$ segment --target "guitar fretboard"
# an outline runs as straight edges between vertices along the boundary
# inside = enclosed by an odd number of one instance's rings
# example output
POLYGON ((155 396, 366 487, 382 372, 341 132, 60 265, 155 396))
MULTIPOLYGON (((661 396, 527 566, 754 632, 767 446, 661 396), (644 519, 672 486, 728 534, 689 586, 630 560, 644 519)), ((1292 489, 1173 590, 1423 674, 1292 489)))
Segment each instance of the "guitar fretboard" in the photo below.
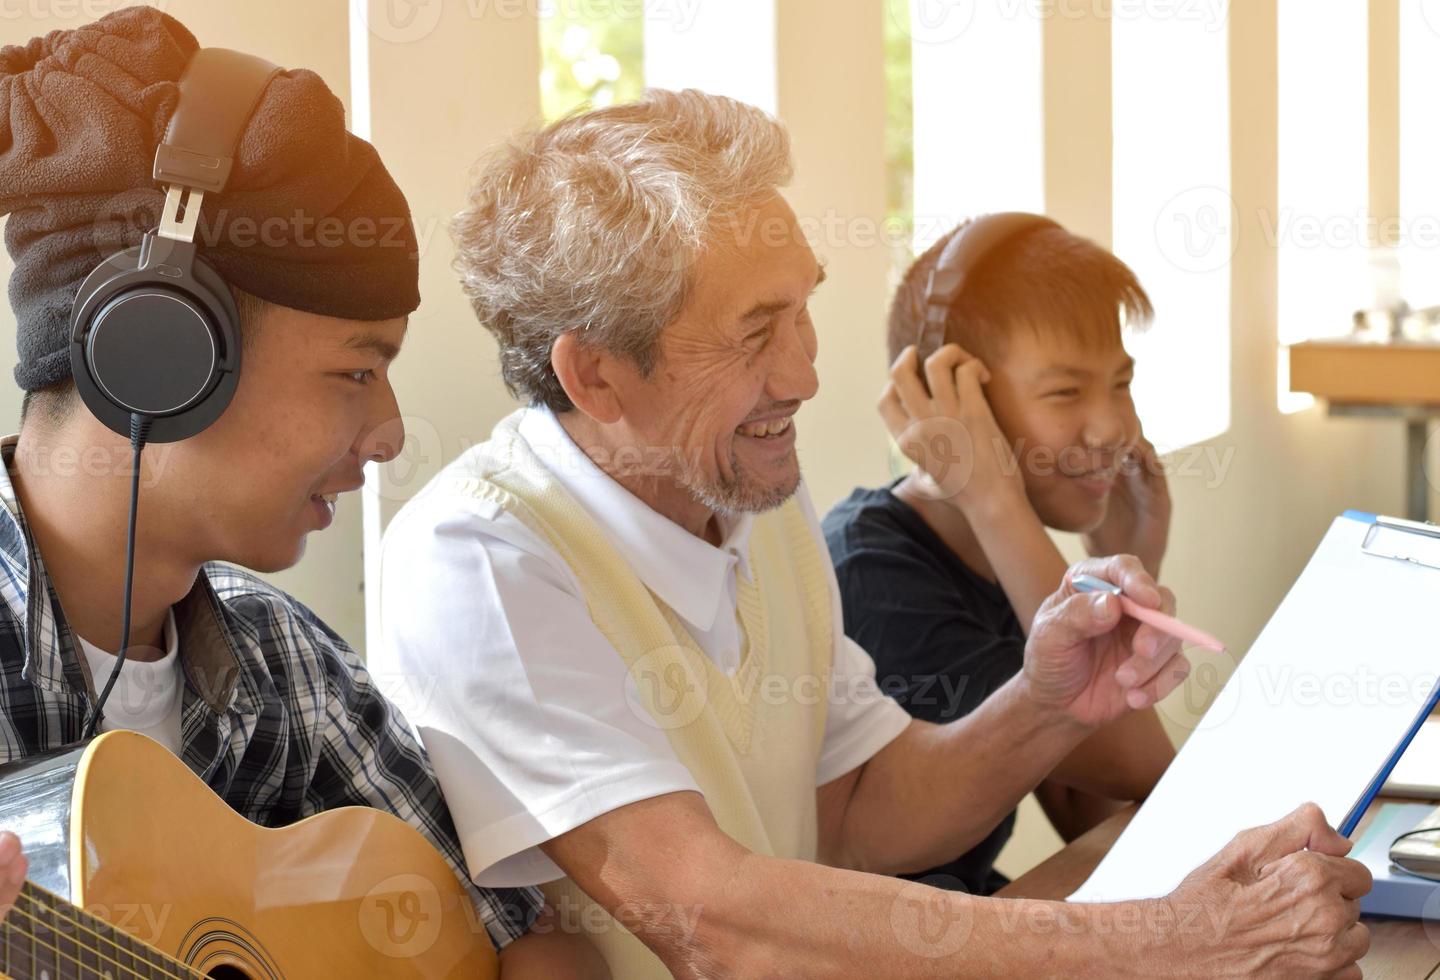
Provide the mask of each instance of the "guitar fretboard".
POLYGON ((28 881, 8 916, 0 926, 0 975, 18 980, 91 980, 95 978, 146 978, 150 980, 189 980, 202 977, 198 972, 28 881))

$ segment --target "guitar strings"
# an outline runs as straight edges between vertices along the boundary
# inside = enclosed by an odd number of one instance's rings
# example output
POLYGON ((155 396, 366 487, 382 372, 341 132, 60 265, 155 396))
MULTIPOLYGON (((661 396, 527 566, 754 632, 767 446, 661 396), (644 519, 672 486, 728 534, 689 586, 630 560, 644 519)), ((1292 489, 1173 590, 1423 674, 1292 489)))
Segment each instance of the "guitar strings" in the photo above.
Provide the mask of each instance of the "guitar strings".
POLYGON ((79 907, 38 884, 27 880, 17 900, 25 900, 54 916, 73 924, 104 942, 134 956, 135 950, 128 948, 126 944, 139 945, 141 952, 173 960, 178 967, 187 968, 184 964, 154 946, 135 937, 102 918, 79 907))
MULTIPOLYGON (((53 893, 31 882, 26 882, 21 898, 63 920, 71 923, 103 943, 122 951, 132 959, 136 958, 136 951, 125 946, 121 940, 132 945, 138 943, 142 954, 150 953, 172 962, 174 966, 194 976, 203 977, 199 972, 153 946, 133 937, 111 924, 64 901, 53 893), (110 936, 102 932, 101 928, 109 930, 110 936), (89 923, 98 923, 99 928, 89 923)), ((147 961, 147 965, 158 966, 164 971, 166 977, 177 977, 165 963, 151 964, 147 961)))
MULTIPOLYGON (((58 971, 60 966, 59 959, 68 960, 81 969, 92 969, 77 957, 63 952, 58 947, 48 943, 33 932, 25 933, 8 917, 6 921, 0 925, 0 932, 8 933, 13 932, 18 933, 22 941, 26 939, 30 941, 29 957, 32 967, 38 965, 37 945, 54 953, 57 957, 55 965, 58 971)), ((11 948, 8 934, 4 941, 5 967, 7 971, 11 968, 11 948)), ((16 905, 11 914, 17 913, 34 918, 21 910, 16 905)))
MULTIPOLYGON (((60 949, 57 945, 52 945, 36 934, 36 929, 26 933, 8 919, 0 925, 0 929, 17 932, 22 940, 29 939, 31 943, 30 958, 33 965, 37 965, 35 950, 36 945, 46 949, 84 969, 95 971, 95 967, 85 963, 76 956, 60 949)), ((114 965, 123 975, 127 974, 133 977, 141 977, 140 973, 133 967, 124 967, 115 959, 99 949, 92 949, 96 956, 114 965)), ((183 980, 182 975, 173 973, 163 964, 152 963, 147 960, 141 960, 146 966, 160 971, 161 977, 183 980)), ((58 933, 55 928, 17 905, 12 911, 32 920, 52 933, 58 933)), ((191 970, 188 976, 204 978, 202 974, 191 970)), ((7 938, 5 950, 8 960, 10 950, 7 938)))
MULTIPOLYGON (((48 924, 41 918, 22 906, 22 901, 36 905, 114 948, 123 951, 133 959, 138 958, 135 953, 122 947, 117 939, 106 936, 55 906, 43 904, 23 892, 12 909, 12 915, 17 913, 55 934, 59 934, 54 924, 48 924)), ((46 942, 32 931, 27 935, 8 919, 0 925, 0 929, 10 929, 20 932, 22 939, 26 938, 83 967, 89 967, 79 959, 46 942)), ((166 957, 187 973, 181 974, 174 973, 165 963, 156 964, 142 959, 147 967, 158 969, 163 977, 172 980, 184 980, 188 978, 205 978, 202 974, 187 965, 166 957)), ((98 948, 93 950, 96 954, 132 976, 140 976, 134 969, 121 966, 118 960, 98 948)), ((27 888, 33 888, 42 895, 49 893, 27 882, 27 888)), ((167 956, 162 951, 154 950, 159 956, 167 956)), ((9 955, 8 938, 6 944, 6 955, 9 955)))
MULTIPOLYGON (((84 962, 77 956, 60 949, 57 945, 51 944, 37 934, 38 929, 27 932, 8 919, 0 926, 0 930, 16 932, 23 941, 27 939, 31 942, 30 957, 32 965, 39 965, 36 953, 37 945, 84 969, 98 972, 97 967, 84 962)), ((91 949, 99 959, 107 961, 124 975, 140 977, 140 973, 133 967, 126 967, 100 949, 91 949)), ((163 978, 182 980, 181 975, 173 973, 163 964, 154 963, 129 954, 135 959, 153 970, 158 970, 163 978)), ((35 922, 37 926, 58 935, 58 929, 17 906, 13 911, 35 922)), ((7 937, 5 948, 7 962, 11 951, 7 937)), ((203 976, 193 971, 190 975, 197 977, 203 976)))

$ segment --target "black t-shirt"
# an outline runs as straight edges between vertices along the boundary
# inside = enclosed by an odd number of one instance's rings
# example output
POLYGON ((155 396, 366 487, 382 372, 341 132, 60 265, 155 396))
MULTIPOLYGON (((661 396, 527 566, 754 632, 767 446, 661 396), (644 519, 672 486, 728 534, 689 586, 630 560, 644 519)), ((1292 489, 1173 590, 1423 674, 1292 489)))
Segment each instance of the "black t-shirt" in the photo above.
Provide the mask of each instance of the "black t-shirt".
MULTIPOLYGON (((823 527, 840 586, 845 632, 874 658, 881 687, 917 718, 942 724, 965 716, 1022 669, 1025 635, 1003 590, 968 568, 910 506, 886 488, 857 489, 824 517, 823 527)), ((907 878, 976 894, 990 894, 1008 882, 992 865, 1013 831, 1015 815, 1012 811, 977 847, 943 866, 907 878)))

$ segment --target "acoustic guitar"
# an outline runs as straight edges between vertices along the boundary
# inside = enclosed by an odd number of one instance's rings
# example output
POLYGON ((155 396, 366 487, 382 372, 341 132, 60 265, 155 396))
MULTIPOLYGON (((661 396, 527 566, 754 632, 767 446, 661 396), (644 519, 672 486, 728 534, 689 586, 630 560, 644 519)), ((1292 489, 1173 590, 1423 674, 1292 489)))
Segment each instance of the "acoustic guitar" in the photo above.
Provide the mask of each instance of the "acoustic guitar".
POLYGON ((280 829, 256 827, 229 808, 167 749, 145 736, 119 730, 67 749, 0 767, 0 826, 19 834, 31 864, 22 895, 0 928, 0 975, 23 980, 158 978, 176 980, 200 977, 305 980, 336 977, 497 978, 498 964, 480 917, 451 869, 420 833, 389 813, 362 807, 337 808, 280 829))

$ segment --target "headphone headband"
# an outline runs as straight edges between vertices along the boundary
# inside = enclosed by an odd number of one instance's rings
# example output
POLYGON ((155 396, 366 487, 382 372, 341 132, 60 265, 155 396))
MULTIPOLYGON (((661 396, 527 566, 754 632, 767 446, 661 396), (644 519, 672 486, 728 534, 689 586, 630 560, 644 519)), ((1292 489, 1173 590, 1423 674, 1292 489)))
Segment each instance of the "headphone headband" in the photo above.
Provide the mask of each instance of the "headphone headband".
POLYGON ((1053 220, 1041 215, 1025 212, 999 212, 979 216, 953 234, 941 251, 927 281, 922 320, 917 334, 917 353, 922 361, 942 345, 950 309, 962 293, 970 273, 989 254, 1008 241, 1032 230, 1062 227, 1053 220))
POLYGON ((176 184, 218 194, 228 181, 236 147, 267 85, 281 69, 265 59, 224 48, 202 48, 195 53, 178 83, 180 98, 156 153, 152 177, 164 186, 176 184))

